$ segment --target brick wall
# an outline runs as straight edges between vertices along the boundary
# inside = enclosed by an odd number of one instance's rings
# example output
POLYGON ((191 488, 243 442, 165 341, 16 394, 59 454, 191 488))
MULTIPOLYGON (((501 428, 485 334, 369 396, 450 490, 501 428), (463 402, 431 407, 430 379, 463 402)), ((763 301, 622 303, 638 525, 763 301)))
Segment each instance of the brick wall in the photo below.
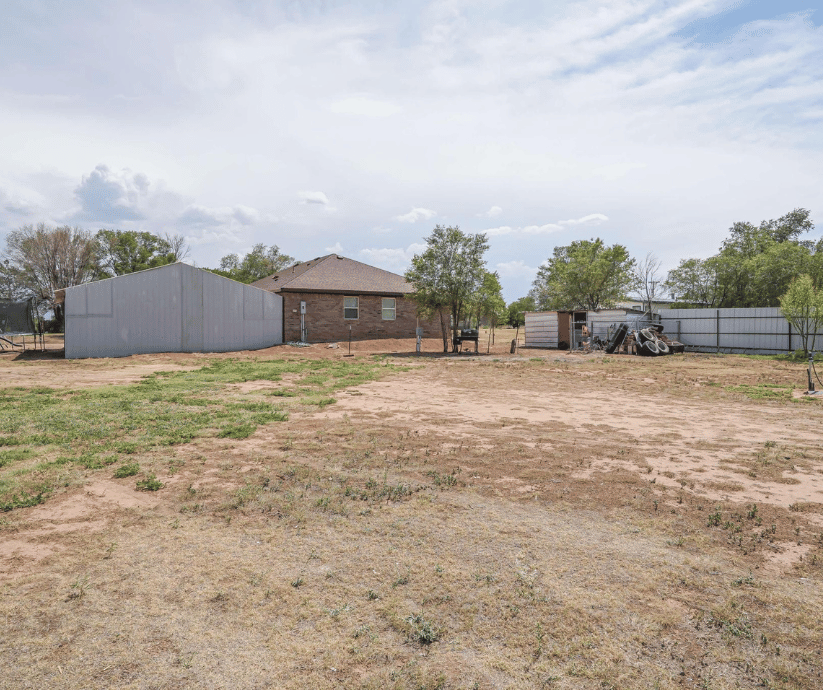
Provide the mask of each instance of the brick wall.
MULTIPOLYGON (((382 297, 370 295, 348 295, 359 297, 359 317, 355 319, 344 319, 344 295, 330 294, 282 292, 284 313, 284 342, 300 341, 300 300, 307 302, 305 319, 308 342, 322 342, 343 341, 348 339, 350 324, 352 340, 360 340, 382 338, 414 338, 418 321, 416 303, 406 298, 396 297, 396 319, 392 320, 382 320, 382 297)), ((440 333, 439 319, 435 318, 427 320, 420 318, 419 324, 424 330, 424 337, 438 337, 440 333)))

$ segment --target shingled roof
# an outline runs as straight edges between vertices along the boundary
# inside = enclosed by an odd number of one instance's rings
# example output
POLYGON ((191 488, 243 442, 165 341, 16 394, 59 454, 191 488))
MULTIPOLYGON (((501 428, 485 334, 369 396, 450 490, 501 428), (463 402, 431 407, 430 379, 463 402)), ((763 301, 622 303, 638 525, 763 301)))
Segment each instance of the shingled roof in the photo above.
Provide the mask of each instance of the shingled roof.
POLYGON ((275 274, 252 283, 253 286, 273 292, 302 292, 356 294, 402 295, 413 293, 413 287, 402 276, 335 254, 331 254, 305 262, 295 264, 275 274))

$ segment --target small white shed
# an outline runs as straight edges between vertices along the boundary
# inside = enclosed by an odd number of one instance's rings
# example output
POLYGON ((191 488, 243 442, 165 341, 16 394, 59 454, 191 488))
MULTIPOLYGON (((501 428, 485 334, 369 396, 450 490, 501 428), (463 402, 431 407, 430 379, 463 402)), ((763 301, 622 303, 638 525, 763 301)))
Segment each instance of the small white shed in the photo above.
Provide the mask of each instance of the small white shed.
POLYGON ((113 357, 162 352, 220 352, 259 349, 282 343, 282 298, 278 295, 181 263, 164 266, 65 289, 65 358, 113 357))

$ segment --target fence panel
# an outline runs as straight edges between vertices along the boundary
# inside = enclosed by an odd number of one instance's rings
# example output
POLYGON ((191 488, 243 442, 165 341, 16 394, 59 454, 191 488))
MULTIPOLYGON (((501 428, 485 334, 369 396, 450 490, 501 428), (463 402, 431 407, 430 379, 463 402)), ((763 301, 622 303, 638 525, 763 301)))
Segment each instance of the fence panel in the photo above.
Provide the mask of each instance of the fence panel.
MULTIPOLYGON (((684 343, 691 350, 701 351, 770 354, 792 352, 802 346, 799 334, 791 328, 779 308, 730 309, 661 309, 660 315, 666 334, 684 343)), ((817 333, 815 346, 823 348, 823 333, 817 333)))

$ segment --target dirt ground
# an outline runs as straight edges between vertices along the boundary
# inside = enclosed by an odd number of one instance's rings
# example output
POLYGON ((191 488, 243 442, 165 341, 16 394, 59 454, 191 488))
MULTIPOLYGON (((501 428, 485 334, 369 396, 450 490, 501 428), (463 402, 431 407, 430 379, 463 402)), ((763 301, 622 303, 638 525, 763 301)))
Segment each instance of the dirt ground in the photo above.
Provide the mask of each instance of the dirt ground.
MULTIPOLYGON (((413 341, 352 342, 352 359, 381 355, 404 370, 344 391, 327 408, 293 410, 287 422, 267 425, 245 440, 201 438, 155 457, 164 489, 139 493, 131 480, 91 471, 82 484, 57 491, 42 505, 0 513, 0 614, 6 631, 0 641, 0 687, 553 688, 823 688, 823 433, 823 401, 802 399, 806 373, 801 365, 754 358, 689 354, 654 359, 521 349, 510 355, 512 332, 502 331, 488 353, 442 356, 440 341, 425 341, 422 355, 415 354, 413 341), (758 399, 750 394, 764 385, 795 391, 789 399, 758 399)), ((348 344, 274 348, 250 353, 145 355, 105 360, 64 360, 51 353, 0 354, 0 386, 75 388, 134 383, 153 371, 193 370, 216 358, 348 359, 348 344)), ((240 392, 255 397, 271 386, 249 382, 240 392)))

